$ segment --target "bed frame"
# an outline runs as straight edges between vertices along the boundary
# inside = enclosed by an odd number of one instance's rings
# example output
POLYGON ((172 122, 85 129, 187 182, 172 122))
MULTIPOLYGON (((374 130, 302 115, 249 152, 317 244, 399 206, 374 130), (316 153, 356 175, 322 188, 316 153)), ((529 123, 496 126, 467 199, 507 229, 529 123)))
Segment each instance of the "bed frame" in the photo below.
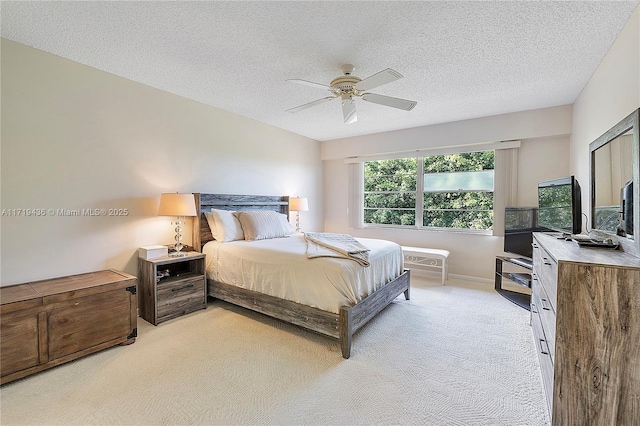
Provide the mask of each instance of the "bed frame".
MULTIPOLYGON (((346 360, 350 357, 352 338, 354 333, 388 305, 403 292, 406 299, 410 300, 410 270, 405 270, 402 274, 353 306, 342 306, 337 314, 231 285, 207 279, 208 295, 251 310, 255 311, 339 340, 342 354, 346 360)), ((197 215, 194 221, 193 247, 201 251, 203 245, 213 238, 204 214, 212 208, 227 210, 272 210, 288 215, 289 211, 289 196, 256 196, 221 194, 203 194, 195 193, 197 215)))

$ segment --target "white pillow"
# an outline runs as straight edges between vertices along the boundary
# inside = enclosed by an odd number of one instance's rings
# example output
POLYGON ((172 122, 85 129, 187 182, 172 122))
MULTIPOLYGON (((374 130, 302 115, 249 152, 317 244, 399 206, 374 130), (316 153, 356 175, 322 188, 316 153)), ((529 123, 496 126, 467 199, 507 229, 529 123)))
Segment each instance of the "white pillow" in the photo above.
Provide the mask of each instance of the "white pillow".
POLYGON ((245 240, 249 241, 266 239, 287 237, 294 232, 286 216, 286 215, 273 211, 241 211, 233 214, 239 219, 242 226, 245 240))
POLYGON ((239 240, 243 240, 245 238, 242 227, 238 219, 234 216, 234 212, 225 210, 211 209, 211 214, 215 223, 215 231, 212 227, 212 236, 218 241, 223 242, 227 242, 239 240))
POLYGON ((215 221, 211 212, 204 212, 205 217, 209 226, 210 230, 213 236, 217 231, 217 229, 215 221))

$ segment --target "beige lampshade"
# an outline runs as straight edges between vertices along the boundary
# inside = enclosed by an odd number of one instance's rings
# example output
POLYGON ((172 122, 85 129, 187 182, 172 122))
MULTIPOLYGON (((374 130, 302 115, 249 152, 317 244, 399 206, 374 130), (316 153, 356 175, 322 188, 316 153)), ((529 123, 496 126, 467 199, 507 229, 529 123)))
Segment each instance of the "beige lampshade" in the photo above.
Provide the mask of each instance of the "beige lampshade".
POLYGON ((189 194, 169 193, 163 193, 161 195, 158 215, 169 216, 197 216, 194 195, 190 193, 189 194))
POLYGON ((289 207, 290 211, 307 211, 309 210, 308 206, 308 202, 307 198, 306 198, 293 197, 289 199, 289 207))

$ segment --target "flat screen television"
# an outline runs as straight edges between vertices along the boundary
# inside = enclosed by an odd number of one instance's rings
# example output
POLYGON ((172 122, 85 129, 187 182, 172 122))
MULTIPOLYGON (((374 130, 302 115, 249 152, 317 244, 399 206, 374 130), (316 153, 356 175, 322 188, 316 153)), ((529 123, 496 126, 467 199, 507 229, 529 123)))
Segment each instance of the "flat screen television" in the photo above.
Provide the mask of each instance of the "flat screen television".
POLYGON ((580 234, 582 227, 581 198, 581 191, 579 183, 574 176, 571 176, 562 178, 540 182, 538 184, 538 223, 541 227, 564 234, 580 234))
POLYGON ((508 253, 515 254, 530 259, 532 258, 532 254, 533 232, 540 232, 549 231, 548 229, 540 227, 538 223, 538 207, 505 207, 505 222, 504 251, 508 253))

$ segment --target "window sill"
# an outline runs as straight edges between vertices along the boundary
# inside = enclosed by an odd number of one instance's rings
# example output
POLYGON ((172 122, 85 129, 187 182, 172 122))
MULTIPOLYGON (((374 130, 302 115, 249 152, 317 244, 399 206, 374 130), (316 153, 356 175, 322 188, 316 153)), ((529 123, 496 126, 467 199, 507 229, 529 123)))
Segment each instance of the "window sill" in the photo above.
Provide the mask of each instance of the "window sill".
POLYGON ((477 230, 471 229, 449 228, 423 227, 396 225, 368 224, 366 224, 361 227, 361 229, 397 229, 417 231, 425 232, 446 233, 465 234, 476 235, 480 235, 493 236, 493 230, 477 230))

